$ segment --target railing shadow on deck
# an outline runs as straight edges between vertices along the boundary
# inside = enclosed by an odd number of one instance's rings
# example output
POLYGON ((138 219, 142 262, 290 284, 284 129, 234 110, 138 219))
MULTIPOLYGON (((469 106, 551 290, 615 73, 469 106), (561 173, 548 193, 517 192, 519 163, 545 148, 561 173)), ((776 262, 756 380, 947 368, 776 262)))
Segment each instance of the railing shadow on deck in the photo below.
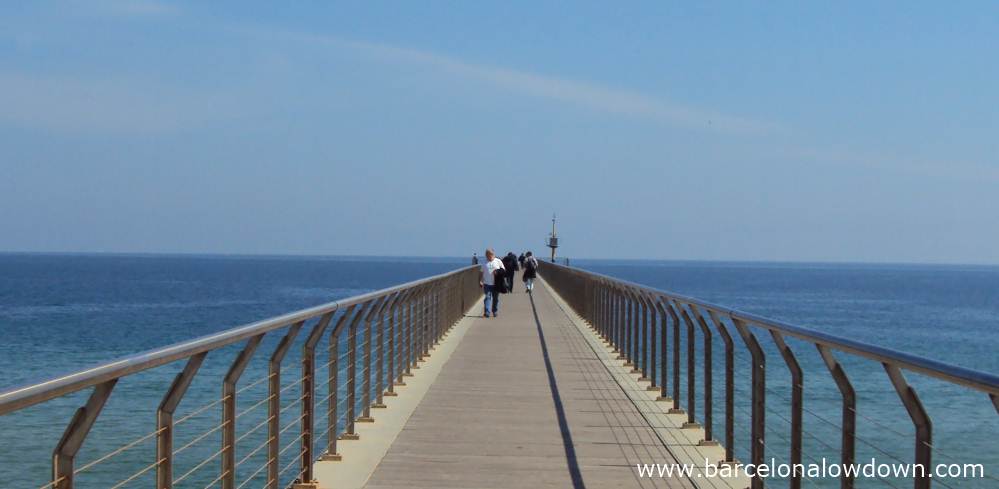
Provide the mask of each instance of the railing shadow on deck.
POLYGON ((529 298, 542 352, 551 393, 555 408, 564 449, 572 483, 574 489, 585 489, 585 484, 579 466, 574 444, 556 379, 552 365, 541 321, 538 314, 534 299, 533 293, 528 293, 529 298))

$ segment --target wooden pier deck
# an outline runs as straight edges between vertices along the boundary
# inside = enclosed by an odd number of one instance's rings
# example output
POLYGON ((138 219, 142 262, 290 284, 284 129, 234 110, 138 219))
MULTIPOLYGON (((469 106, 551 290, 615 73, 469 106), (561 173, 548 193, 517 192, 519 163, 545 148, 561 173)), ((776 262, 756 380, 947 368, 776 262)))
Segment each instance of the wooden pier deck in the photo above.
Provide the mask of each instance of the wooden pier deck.
POLYGON ((667 402, 655 402, 656 395, 613 355, 603 342, 541 281, 529 296, 518 279, 515 292, 501 296, 500 315, 494 319, 481 317, 481 301, 449 334, 424 365, 375 416, 375 422, 360 428, 360 440, 343 442, 342 461, 318 463, 317 474, 321 488, 364 487, 374 489, 556 487, 590 488, 673 487, 748 487, 748 481, 681 477, 640 477, 635 464, 663 464, 687 462, 703 467, 705 459, 721 460, 722 450, 716 446, 698 446, 700 429, 682 427, 685 416, 667 413, 667 402))

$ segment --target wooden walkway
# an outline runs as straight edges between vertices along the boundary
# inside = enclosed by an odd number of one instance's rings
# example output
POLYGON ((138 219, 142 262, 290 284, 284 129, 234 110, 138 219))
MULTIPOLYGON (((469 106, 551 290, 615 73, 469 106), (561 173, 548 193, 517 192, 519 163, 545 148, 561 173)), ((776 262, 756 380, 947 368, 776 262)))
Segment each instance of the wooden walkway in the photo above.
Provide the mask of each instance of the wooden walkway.
POLYGON ((670 463, 676 460, 641 408, 649 398, 643 386, 623 384, 608 363, 609 355, 593 334, 582 330, 543 284, 537 284, 533 295, 527 295, 518 279, 515 292, 501 296, 500 316, 486 319, 476 307, 459 327, 469 328, 368 480, 365 488, 415 488, 658 487, 696 487, 690 479, 639 478, 635 464, 670 463))

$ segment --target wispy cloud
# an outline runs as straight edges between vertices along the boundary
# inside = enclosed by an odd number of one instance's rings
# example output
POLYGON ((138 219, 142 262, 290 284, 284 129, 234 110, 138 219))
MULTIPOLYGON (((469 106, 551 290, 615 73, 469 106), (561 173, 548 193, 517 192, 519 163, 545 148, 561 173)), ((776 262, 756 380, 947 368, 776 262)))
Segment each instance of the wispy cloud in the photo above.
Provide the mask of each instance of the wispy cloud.
POLYGON ((731 132, 750 133, 778 132, 783 129, 779 124, 705 109, 682 106, 654 96, 605 86, 585 81, 466 61, 454 57, 427 51, 385 44, 341 39, 331 36, 282 31, 240 28, 239 31, 273 38, 278 37, 354 51, 391 63, 403 63, 427 66, 457 77, 481 81, 509 91, 614 114, 652 118, 683 127, 731 132))

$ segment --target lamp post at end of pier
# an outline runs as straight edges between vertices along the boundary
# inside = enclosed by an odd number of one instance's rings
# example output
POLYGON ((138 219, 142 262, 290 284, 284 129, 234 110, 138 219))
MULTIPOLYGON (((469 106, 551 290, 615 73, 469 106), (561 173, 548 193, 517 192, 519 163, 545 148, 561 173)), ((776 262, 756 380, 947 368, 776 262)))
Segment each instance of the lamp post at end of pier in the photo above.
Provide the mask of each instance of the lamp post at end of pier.
POLYGON ((555 262, 556 253, 556 249, 558 246, 558 238, 556 232, 556 217, 553 213, 552 224, 552 231, 547 241, 546 247, 551 248, 551 262, 555 262))

